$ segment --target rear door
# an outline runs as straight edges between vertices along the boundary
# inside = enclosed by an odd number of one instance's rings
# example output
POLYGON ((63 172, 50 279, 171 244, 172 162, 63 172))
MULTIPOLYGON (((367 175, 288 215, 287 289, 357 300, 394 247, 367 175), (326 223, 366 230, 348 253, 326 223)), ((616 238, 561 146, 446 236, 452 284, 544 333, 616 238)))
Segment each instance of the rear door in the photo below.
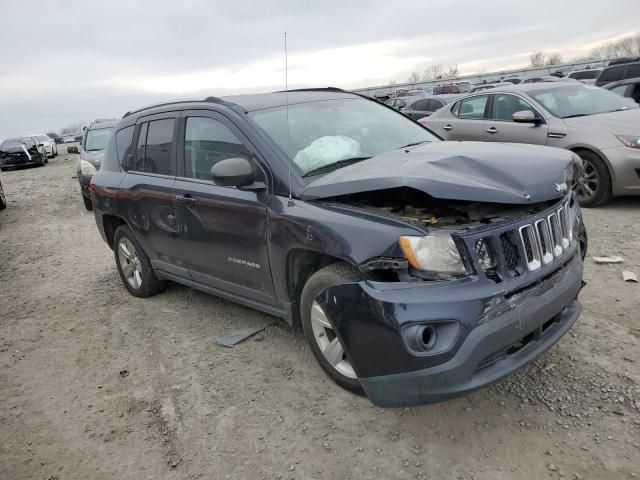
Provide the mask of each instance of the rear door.
POLYGON ((154 269, 185 277, 188 276, 179 242, 174 207, 174 198, 173 187, 175 182, 176 166, 175 158, 178 114, 174 111, 140 118, 137 122, 133 143, 135 150, 125 158, 127 173, 120 185, 122 204, 129 224, 150 259, 154 269))
MULTIPOLYGON (((485 125, 485 111, 488 105, 489 94, 481 94, 465 98, 455 103, 447 115, 437 115, 437 122, 428 121, 428 125, 436 129, 438 133, 448 140, 475 140, 479 141, 483 140, 484 129, 485 125)), ((432 115, 431 119, 435 119, 432 115)))
POLYGON ((257 191, 248 191, 235 188, 215 185, 211 179, 210 170, 220 160, 235 157, 244 157, 252 160, 257 177, 266 182, 266 174, 249 141, 227 117, 220 113, 208 110, 183 111, 180 123, 179 152, 179 176, 175 184, 175 201, 179 234, 191 278, 195 281, 222 291, 272 305, 276 302, 268 255, 267 238, 267 204, 269 197, 267 190, 257 191))
POLYGON ((528 143, 543 145, 547 144, 547 138, 548 126, 542 115, 530 103, 520 96, 506 93, 497 93, 492 95, 489 111, 488 119, 485 125, 484 137, 484 141, 499 142, 528 143), (513 114, 520 111, 531 111, 539 119, 539 123, 515 123, 512 118, 513 114))

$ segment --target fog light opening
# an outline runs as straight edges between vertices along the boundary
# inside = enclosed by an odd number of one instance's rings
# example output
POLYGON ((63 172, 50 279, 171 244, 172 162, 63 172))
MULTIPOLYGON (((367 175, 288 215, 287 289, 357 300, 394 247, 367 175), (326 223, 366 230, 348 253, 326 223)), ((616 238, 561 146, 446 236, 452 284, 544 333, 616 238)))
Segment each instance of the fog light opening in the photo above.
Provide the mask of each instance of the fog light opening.
POLYGON ((420 333, 420 337, 421 345, 424 350, 429 350, 435 345, 437 337, 436 330, 433 326, 427 326, 422 329, 420 333))

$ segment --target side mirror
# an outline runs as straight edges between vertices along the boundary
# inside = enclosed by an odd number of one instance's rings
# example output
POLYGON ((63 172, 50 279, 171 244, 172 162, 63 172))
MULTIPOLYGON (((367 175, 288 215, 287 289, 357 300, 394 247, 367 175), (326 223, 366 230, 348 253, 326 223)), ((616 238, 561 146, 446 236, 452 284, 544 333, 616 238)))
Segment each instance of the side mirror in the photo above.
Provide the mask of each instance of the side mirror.
POLYGON ((525 110, 516 112, 512 116, 512 120, 517 123, 539 123, 539 120, 534 113, 530 110, 525 110))
POLYGON ((43 143, 39 143, 38 145, 39 147, 43 147, 46 145, 43 143))
POLYGON ((254 182, 254 176, 252 164, 247 158, 241 157, 234 157, 222 160, 216 163, 211 169, 211 176, 215 185, 234 187, 241 189, 252 190, 259 190, 265 188, 264 184, 260 182, 254 182))

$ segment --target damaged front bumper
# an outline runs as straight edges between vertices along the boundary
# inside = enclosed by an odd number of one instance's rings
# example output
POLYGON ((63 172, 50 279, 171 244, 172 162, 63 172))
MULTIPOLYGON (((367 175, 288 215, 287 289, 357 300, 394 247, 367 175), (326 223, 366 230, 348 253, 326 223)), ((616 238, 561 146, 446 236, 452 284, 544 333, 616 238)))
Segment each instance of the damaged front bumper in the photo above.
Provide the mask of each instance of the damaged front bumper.
POLYGON ((337 285, 326 290, 317 299, 333 321, 338 335, 367 395, 374 404, 381 407, 396 407, 438 402, 475 390, 498 380, 530 362, 547 350, 561 338, 576 321, 581 311, 577 297, 582 285, 583 266, 578 248, 573 248, 558 265, 543 274, 535 281, 510 293, 494 285, 475 279, 429 283, 380 283, 363 281, 358 283, 337 285))

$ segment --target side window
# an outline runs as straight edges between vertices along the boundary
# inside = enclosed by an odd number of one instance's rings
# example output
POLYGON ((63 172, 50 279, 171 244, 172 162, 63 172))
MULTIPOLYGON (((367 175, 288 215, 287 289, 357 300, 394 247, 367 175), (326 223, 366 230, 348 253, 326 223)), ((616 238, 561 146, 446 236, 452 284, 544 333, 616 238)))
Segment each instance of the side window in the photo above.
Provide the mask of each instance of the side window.
POLYGON ((610 89, 610 91, 621 96, 624 96, 628 87, 628 85, 626 84, 624 85, 619 85, 615 87, 610 89))
POLYGON ((148 123, 142 123, 140 129, 138 139, 136 154, 135 163, 132 168, 132 170, 143 171, 144 167, 145 147, 146 139, 147 137, 148 123))
POLYGON ((130 162, 132 145, 131 145, 133 137, 135 127, 133 125, 120 130, 116 134, 116 142, 118 159, 121 165, 128 166, 130 165, 130 162))
POLYGON ((636 64, 633 64, 628 66, 627 71, 625 74, 625 78, 631 78, 640 77, 640 63, 636 64))
POLYGON ((185 177, 209 180, 211 179, 210 169, 218 162, 224 159, 236 157, 250 158, 250 153, 244 145, 232 131, 220 121, 206 117, 188 117, 186 124, 184 162, 185 177))
POLYGON ((427 110, 430 111, 436 111, 443 107, 444 106, 440 101, 431 99, 433 100, 429 100, 429 104, 427 110))
POLYGON ((414 110, 419 111, 427 111, 428 109, 428 100, 420 100, 412 104, 411 108, 414 110))
POLYGON ((615 67, 607 69, 599 76, 598 81, 605 81, 610 82, 614 81, 621 80, 623 76, 625 67, 621 66, 622 67, 615 67))
POLYGON ((462 119, 481 119, 484 117, 484 113, 488 98, 488 95, 477 96, 468 98, 461 101, 458 114, 458 117, 462 119))
POLYGON ((457 117, 459 115, 459 111, 461 102, 459 101, 455 103, 451 109, 451 113, 455 116, 457 117))
POLYGON ((175 119, 163 119, 149 122, 144 157, 144 172, 168 175, 172 175, 172 152, 173 138, 175 119))
POLYGON ((490 118, 495 120, 512 121, 513 114, 519 111, 529 110, 535 114, 535 111, 531 105, 522 99, 514 95, 502 94, 495 94, 494 96, 492 109, 490 118))

